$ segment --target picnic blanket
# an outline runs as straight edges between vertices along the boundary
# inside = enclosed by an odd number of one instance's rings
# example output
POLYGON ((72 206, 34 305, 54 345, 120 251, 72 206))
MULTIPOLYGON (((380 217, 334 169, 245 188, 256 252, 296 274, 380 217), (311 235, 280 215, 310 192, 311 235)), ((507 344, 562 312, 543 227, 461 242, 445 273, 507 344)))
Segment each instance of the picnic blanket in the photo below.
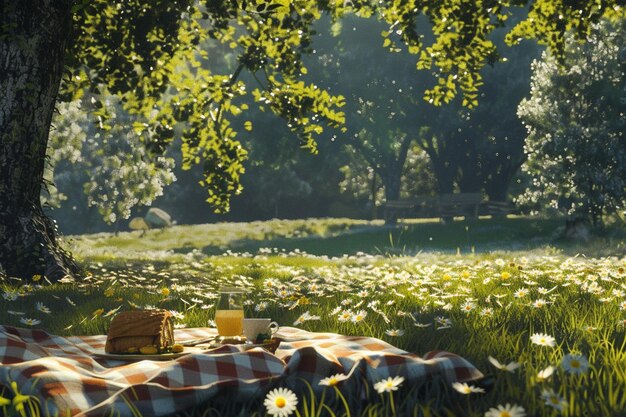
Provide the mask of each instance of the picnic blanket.
MULTIPOLYGON (((376 338, 346 336, 330 333, 313 333, 290 327, 282 327, 277 335, 282 341, 274 355, 261 348, 242 351, 232 346, 224 346, 166 361, 141 360, 133 362, 98 358, 93 355, 103 351, 106 335, 62 337, 36 329, 27 329, 0 325, 0 394, 10 398, 12 393, 10 383, 14 380, 22 393, 38 396, 47 415, 76 415, 94 417, 117 414, 122 416, 133 415, 133 408, 144 416, 162 416, 174 413, 223 395, 234 395, 237 400, 245 400, 264 395, 270 387, 283 386, 291 387, 303 378, 315 389, 320 389, 319 380, 340 372, 349 375, 349 381, 372 384, 390 376, 403 376, 406 384, 423 382, 438 376, 447 381, 469 381, 483 376, 471 363, 461 357, 444 351, 430 352, 422 357, 406 352, 376 338)), ((179 342, 216 335, 214 328, 189 328, 175 330, 175 339, 179 342)))

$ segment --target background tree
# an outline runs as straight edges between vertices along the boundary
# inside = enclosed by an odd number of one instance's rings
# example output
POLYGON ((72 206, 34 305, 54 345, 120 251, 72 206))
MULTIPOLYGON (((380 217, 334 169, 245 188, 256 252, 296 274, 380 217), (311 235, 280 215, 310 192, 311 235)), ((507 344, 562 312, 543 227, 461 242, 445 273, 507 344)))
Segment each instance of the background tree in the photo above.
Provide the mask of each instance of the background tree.
MULTIPOLYGON (((299 57, 309 51, 312 23, 326 11, 338 18, 350 10, 363 17, 380 16, 391 28, 383 36, 390 49, 401 40, 416 57, 420 68, 436 69, 438 84, 426 89, 426 98, 436 104, 452 100, 460 89, 470 106, 477 104, 478 73, 483 64, 494 61, 496 49, 486 36, 506 19, 500 2, 429 1, 416 8, 413 3, 378 2, 373 5, 366 2, 265 1, 215 2, 122 0, 81 2, 28 0, 17 2, 3 1, 0 28, 0 60, 4 77, 0 78, 0 263, 7 274, 27 277, 42 273, 54 280, 77 271, 76 263, 58 245, 52 223, 41 210, 40 195, 50 123, 60 87, 65 100, 89 88, 92 93, 119 95, 127 112, 144 117, 153 133, 146 149, 161 155, 174 139, 174 127, 179 119, 186 121, 181 144, 184 165, 203 164, 209 201, 219 209, 227 210, 229 197, 242 189, 239 180, 246 155, 229 120, 245 111, 235 101, 249 92, 238 78, 244 69, 258 76, 260 87, 250 91, 258 104, 284 118, 292 131, 311 149, 324 124, 338 127, 344 120, 339 108, 344 101, 300 79, 305 70, 299 57), (212 37, 238 50, 238 66, 232 74, 199 73, 198 79, 179 69, 184 64, 197 67, 204 54, 196 48, 202 39, 212 37), (422 13, 429 17, 435 36, 433 43, 424 45, 416 29, 416 18, 422 13), (177 91, 164 100, 163 91, 172 86, 177 91)), ((623 15, 617 0, 608 0, 598 3, 566 3, 537 0, 532 3, 528 19, 511 31, 511 41, 528 35, 548 42, 559 58, 565 32, 573 27, 582 38, 588 33, 588 24, 606 14, 623 15)), ((102 105, 94 114, 106 124, 107 108, 102 105)), ((138 135, 144 128, 136 126, 138 135)))
POLYGON ((582 219, 599 228, 603 225, 603 216, 623 209, 626 198, 626 142, 624 135, 626 128, 626 78, 623 73, 626 60, 626 21, 620 20, 613 23, 605 21, 593 26, 592 33, 588 43, 582 44, 573 39, 568 39, 565 50, 565 67, 559 68, 553 56, 547 52, 533 65, 532 96, 519 105, 519 115, 526 125, 528 132, 525 151, 528 159, 523 168, 533 179, 520 201, 538 203, 558 209, 572 217, 582 219))
MULTIPOLYGON (((155 198, 163 194, 163 189, 175 180, 172 158, 163 156, 148 157, 145 145, 150 139, 143 139, 133 131, 132 125, 133 119, 122 109, 117 98, 113 96, 106 99, 110 117, 115 119, 115 124, 107 130, 97 128, 82 107, 88 106, 89 100, 85 99, 57 105, 61 116, 56 118, 50 137, 48 154, 52 171, 47 204, 58 207, 67 197, 63 192, 78 193, 71 200, 74 221, 79 216, 90 217, 90 208, 95 208, 106 224, 114 224, 117 231, 120 220, 127 219, 131 216, 131 209, 137 205, 150 205, 155 198)), ((149 135, 150 131, 145 130, 142 135, 149 135)))
MULTIPOLYGON (((438 108, 420 107, 421 103, 415 101, 414 106, 422 112, 424 121, 417 142, 430 156, 437 179, 438 191, 442 194, 457 191, 467 193, 483 193, 492 201, 507 201, 510 184, 525 158, 522 147, 526 136, 523 124, 517 119, 517 104, 530 93, 531 60, 539 55, 540 51, 535 42, 527 42, 514 48, 502 49, 501 62, 481 69, 480 75, 483 83, 480 94, 480 105, 471 109, 466 108, 459 98, 438 108)), ((498 29, 490 37, 496 45, 504 46, 504 30, 498 29)), ((523 17, 516 11, 510 19, 518 22, 523 17)))
MULTIPOLYGON (((379 218, 378 207, 383 206, 386 200, 384 184, 366 159, 357 150, 351 151, 350 144, 346 150, 353 153, 347 164, 341 167, 342 179, 339 185, 341 192, 350 196, 358 206, 363 207, 363 215, 368 216, 373 219, 379 218)), ((435 196, 436 180, 433 173, 430 158, 422 149, 414 144, 407 150, 406 162, 401 173, 400 184, 401 184, 399 198, 404 199, 410 199, 416 196, 435 196)))

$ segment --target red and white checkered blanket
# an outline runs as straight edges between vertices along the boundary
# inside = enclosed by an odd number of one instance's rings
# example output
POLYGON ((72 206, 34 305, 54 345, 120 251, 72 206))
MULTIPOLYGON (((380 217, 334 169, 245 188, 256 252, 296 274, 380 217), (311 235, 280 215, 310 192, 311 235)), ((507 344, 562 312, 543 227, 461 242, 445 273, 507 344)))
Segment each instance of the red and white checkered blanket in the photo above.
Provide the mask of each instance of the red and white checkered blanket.
MULTIPOLYGON (((161 416, 171 414, 204 402, 219 395, 228 393, 242 400, 264 395, 269 386, 291 386, 302 377, 315 388, 322 378, 338 373, 350 375, 350 380, 372 384, 386 377, 400 375, 405 377, 409 384, 425 381, 437 375, 448 381, 465 381, 479 378, 483 375, 470 363, 461 357, 447 352, 430 352, 422 358, 394 347, 377 338, 344 336, 330 333, 313 333, 290 327, 281 327, 278 337, 283 340, 274 355, 258 347, 244 352, 229 346, 187 355, 167 361, 124 361, 96 358, 94 354, 103 352, 106 335, 65 337, 50 334, 42 330, 0 326, 0 394, 10 398, 12 394, 10 383, 15 380, 20 392, 38 396, 47 415, 66 415, 69 409, 70 414, 93 417, 115 414, 132 416, 134 407, 144 416, 161 416)), ((215 329, 208 328, 176 329, 175 338, 178 342, 215 335, 215 329)))

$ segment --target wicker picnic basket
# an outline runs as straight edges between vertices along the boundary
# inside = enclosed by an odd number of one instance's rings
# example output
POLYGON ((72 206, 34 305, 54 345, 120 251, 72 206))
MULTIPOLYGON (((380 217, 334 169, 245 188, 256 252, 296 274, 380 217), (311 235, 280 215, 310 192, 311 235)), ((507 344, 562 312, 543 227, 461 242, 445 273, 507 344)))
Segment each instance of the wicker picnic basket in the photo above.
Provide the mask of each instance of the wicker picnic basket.
POLYGON ((162 353, 171 348, 174 344, 174 337, 173 316, 169 311, 163 310, 132 310, 120 313, 113 318, 107 336, 105 347, 105 352, 118 354, 125 353, 137 353, 141 348, 150 347, 155 347, 158 353, 162 353))

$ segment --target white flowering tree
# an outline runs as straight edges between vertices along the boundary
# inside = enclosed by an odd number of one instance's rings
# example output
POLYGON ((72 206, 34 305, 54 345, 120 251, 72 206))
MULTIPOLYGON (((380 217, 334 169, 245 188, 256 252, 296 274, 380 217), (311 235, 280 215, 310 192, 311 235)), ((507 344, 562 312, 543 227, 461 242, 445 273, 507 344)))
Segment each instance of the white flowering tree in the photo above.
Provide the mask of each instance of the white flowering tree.
POLYGON ((541 60, 534 62, 531 97, 522 101, 518 109, 518 114, 526 126, 528 133, 525 149, 528 159, 522 169, 533 178, 530 185, 519 202, 527 203, 531 202, 559 209, 571 217, 589 222, 596 227, 603 226, 603 216, 623 209, 626 198, 626 117, 626 78, 623 73, 626 54, 625 21, 612 22, 605 21, 595 25, 588 43, 582 44, 573 40, 567 43, 565 51, 565 66, 561 70, 552 56, 547 51, 541 60))
POLYGON ((85 201, 87 207, 96 207, 106 224, 118 224, 119 220, 130 218, 132 207, 150 204, 157 197, 163 194, 163 188, 176 180, 173 172, 174 160, 168 157, 150 155, 146 148, 151 132, 147 129, 138 134, 134 128, 127 113, 122 110, 118 99, 114 97, 108 97, 107 102, 111 118, 116 123, 109 123, 106 129, 96 128, 80 100, 57 105, 59 112, 53 122, 54 128, 50 135, 48 154, 51 167, 46 176, 50 181, 43 199, 50 206, 57 207, 68 198, 68 192, 83 195, 72 195, 72 201, 85 201))

